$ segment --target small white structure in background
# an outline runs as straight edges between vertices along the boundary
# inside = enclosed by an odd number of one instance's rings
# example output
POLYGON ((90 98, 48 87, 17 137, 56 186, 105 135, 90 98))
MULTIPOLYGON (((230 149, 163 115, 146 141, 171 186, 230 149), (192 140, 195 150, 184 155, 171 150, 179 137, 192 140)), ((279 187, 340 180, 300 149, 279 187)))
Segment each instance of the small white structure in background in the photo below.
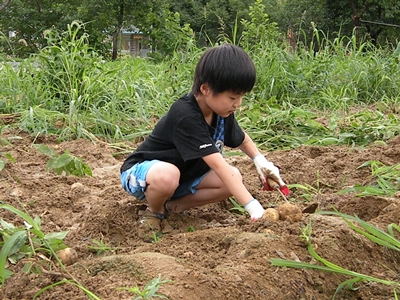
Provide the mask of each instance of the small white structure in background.
POLYGON ((16 31, 9 31, 8 33, 8 37, 11 38, 17 37, 16 36, 16 31))
POLYGON ((133 57, 145 57, 149 51, 151 53, 150 38, 145 36, 144 36, 142 32, 137 28, 132 26, 131 27, 122 29, 121 32, 121 40, 120 53, 123 55, 129 55, 133 57))

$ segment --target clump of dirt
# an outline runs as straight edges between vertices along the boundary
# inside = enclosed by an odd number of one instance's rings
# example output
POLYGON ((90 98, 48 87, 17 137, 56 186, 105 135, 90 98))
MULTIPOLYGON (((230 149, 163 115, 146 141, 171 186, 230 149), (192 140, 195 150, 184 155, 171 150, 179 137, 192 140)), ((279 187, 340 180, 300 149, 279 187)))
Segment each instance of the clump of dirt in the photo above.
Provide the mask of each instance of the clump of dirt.
MULTIPOLYGON (((1 153, 7 152, 15 158, 15 163, 8 162, 0 175, 0 201, 25 210, 32 216, 40 216, 42 232, 69 231, 64 242, 78 253, 78 261, 66 267, 67 272, 56 266, 38 273, 26 273, 22 272, 23 260, 7 268, 15 273, 0 289, 0 299, 32 299, 37 291, 63 279, 75 278, 86 288, 102 299, 131 299, 134 295, 119 287, 143 287, 150 279, 160 276, 171 281, 162 285, 158 291, 170 299, 319 299, 331 299, 338 285, 349 277, 314 270, 273 267, 269 260, 273 258, 283 258, 316 264, 300 238, 300 231, 311 224, 313 245, 319 255, 335 264, 356 272, 399 282, 400 266, 400 254, 376 244, 354 232, 341 218, 331 215, 317 215, 314 211, 336 209, 344 214, 354 215, 384 230, 391 223, 400 224, 400 196, 378 196, 359 197, 353 194, 337 194, 343 187, 370 183, 372 179, 369 168, 358 168, 364 161, 375 160, 388 165, 400 164, 400 136, 389 141, 386 146, 373 146, 361 149, 338 146, 319 147, 303 146, 296 149, 265 153, 266 157, 280 167, 283 179, 290 184, 300 184, 310 189, 292 189, 289 200, 303 210, 300 220, 252 221, 246 216, 236 214, 230 201, 191 209, 183 214, 170 215, 169 222, 174 230, 153 243, 145 243, 138 236, 137 212, 142 203, 126 194, 119 184, 119 168, 125 157, 112 155, 116 151, 104 143, 81 140, 57 143, 55 139, 47 136, 33 138, 21 132, 3 130, 1 137, 11 143, 2 145, 1 153), (93 172, 93 177, 81 177, 54 175, 45 168, 48 157, 35 150, 31 143, 47 144, 61 154, 66 150, 89 165, 93 172), (109 248, 98 255, 92 248, 93 240, 101 241, 109 248)), ((226 159, 241 170, 245 185, 264 207, 277 208, 284 201, 278 193, 262 191, 250 158, 235 156, 226 159)), ((393 289, 383 284, 358 284, 356 291, 342 290, 335 299, 393 299, 393 289)), ((73 284, 60 284, 43 293, 36 299, 89 299, 86 295, 73 284)), ((1 218, 17 226, 22 225, 23 221, 8 211, 2 209, 1 218)), ((40 256, 30 258, 40 263, 40 256)))

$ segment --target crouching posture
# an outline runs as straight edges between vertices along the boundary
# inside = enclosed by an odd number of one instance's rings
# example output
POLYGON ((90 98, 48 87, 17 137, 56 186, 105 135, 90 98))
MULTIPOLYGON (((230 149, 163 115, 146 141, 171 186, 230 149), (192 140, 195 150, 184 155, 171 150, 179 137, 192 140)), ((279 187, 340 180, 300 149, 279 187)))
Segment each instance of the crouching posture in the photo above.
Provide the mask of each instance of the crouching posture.
POLYGON ((241 104, 243 95, 252 90, 255 83, 256 73, 252 60, 241 48, 230 44, 225 44, 205 50, 196 67, 191 91, 174 102, 167 113, 161 118, 152 131, 133 153, 128 156, 121 168, 120 178, 124 191, 141 200, 147 199, 147 210, 141 212, 141 223, 157 233, 162 231, 163 221, 169 212, 179 213, 194 207, 221 201, 231 196, 246 209, 252 220, 257 220, 263 215, 264 209, 245 187, 239 170, 226 162, 221 154, 224 145, 233 148, 238 148, 253 160, 261 183, 268 188, 267 177, 284 187, 278 168, 261 154, 252 140, 240 127, 235 118, 234 112, 241 104))

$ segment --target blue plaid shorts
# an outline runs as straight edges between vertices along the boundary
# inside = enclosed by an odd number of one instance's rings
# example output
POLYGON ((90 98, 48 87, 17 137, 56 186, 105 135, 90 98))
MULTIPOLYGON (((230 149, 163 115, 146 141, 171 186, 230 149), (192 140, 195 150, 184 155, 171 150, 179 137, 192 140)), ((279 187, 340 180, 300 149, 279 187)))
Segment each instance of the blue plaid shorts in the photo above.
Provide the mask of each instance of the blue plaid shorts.
MULTIPOLYGON (((146 179, 147 172, 154 163, 159 162, 159 160, 150 160, 141 162, 134 165, 129 169, 125 171, 120 174, 120 179, 123 189, 129 194, 135 197, 140 200, 144 200, 145 196, 144 192, 145 192, 147 186, 146 179)), ((193 194, 196 192, 196 188, 195 188, 206 174, 205 174, 193 180, 181 182, 178 187, 175 191, 171 198, 172 199, 178 198, 188 194, 193 194)))

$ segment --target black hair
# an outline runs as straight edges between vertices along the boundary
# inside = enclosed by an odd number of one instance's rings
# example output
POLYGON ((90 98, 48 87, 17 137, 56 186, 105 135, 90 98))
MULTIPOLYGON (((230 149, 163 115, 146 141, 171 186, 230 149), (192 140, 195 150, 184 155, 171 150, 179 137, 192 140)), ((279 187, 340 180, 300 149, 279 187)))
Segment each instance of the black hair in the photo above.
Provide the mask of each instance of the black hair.
POLYGON ((193 80, 192 93, 196 95, 200 92, 200 86, 206 83, 214 94, 228 91, 239 94, 251 91, 255 83, 256 73, 253 62, 247 53, 238 46, 230 44, 224 44, 207 49, 202 55, 196 66, 193 80))

